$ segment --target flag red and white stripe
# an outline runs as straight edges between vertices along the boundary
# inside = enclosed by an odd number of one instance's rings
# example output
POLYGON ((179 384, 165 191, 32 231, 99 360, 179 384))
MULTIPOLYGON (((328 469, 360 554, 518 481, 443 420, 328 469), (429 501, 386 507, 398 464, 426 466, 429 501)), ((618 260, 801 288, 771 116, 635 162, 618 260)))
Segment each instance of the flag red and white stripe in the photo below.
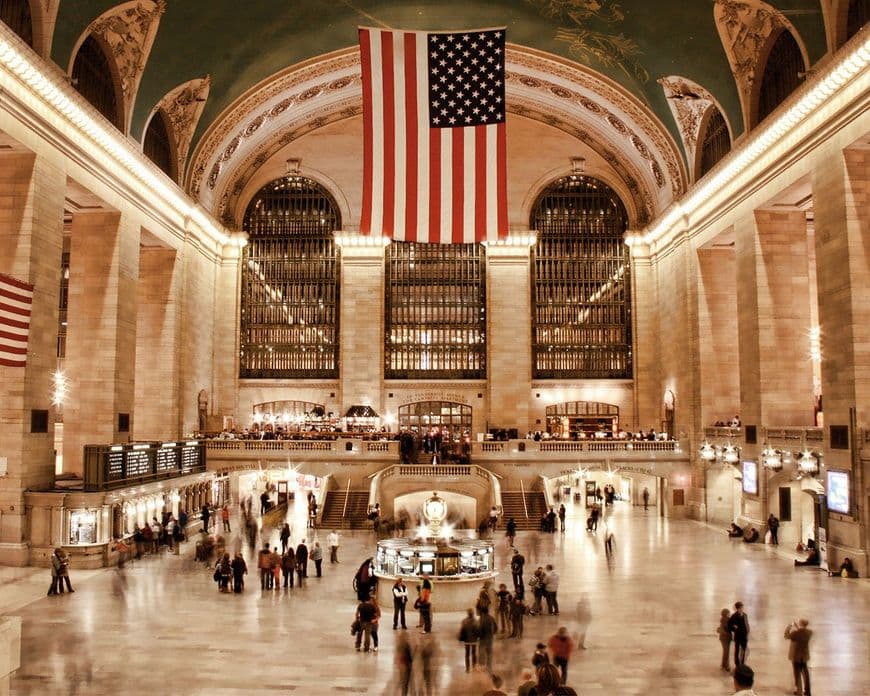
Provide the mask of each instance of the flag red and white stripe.
MULTIPOLYGON (((360 233, 387 236, 396 240, 438 243, 468 243, 505 238, 508 233, 507 213, 506 136, 504 117, 504 29, 442 34, 359 28, 362 69, 364 133, 363 194, 360 233), (437 98, 433 58, 441 59, 434 44, 463 39, 475 46, 479 38, 492 47, 491 35, 498 36, 498 63, 483 77, 498 85, 500 115, 489 123, 462 126, 462 122, 435 127, 437 98)), ((481 53, 466 62, 480 62, 481 53)), ((480 112, 479 102, 470 107, 480 112)))
POLYGON ((30 327, 33 292, 33 286, 0 273, 0 366, 21 367, 25 366, 26 362, 29 331, 30 327))

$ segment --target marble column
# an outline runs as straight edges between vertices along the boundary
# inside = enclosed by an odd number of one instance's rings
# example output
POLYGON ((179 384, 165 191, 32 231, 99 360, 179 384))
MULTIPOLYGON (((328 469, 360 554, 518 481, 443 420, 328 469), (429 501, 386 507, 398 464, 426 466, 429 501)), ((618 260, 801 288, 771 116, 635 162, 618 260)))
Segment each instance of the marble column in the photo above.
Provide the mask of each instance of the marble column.
POLYGON ((381 386, 383 382, 384 358, 384 247, 379 244, 366 245, 345 245, 341 249, 340 339, 340 399, 342 414, 351 406, 357 404, 370 405, 379 415, 384 416, 381 386))
POLYGON ((242 249, 236 240, 225 246, 218 270, 215 310, 216 327, 215 335, 214 396, 210 413, 216 416, 234 416, 240 420, 239 427, 248 425, 249 414, 243 418, 239 411, 238 404, 239 346, 240 264, 242 249))
POLYGON ((24 535, 26 530, 24 490, 52 487, 54 481, 53 420, 51 416, 52 380, 57 364, 58 300, 61 270, 65 173, 44 158, 28 153, 14 152, 0 153, 0 271, 34 286, 26 367, 0 367, 0 469, 5 468, 5 475, 0 475, 0 564, 27 565, 29 552, 24 535), (31 414, 33 410, 49 411, 47 433, 31 433, 31 414))
POLYGON ((635 408, 631 418, 619 424, 634 431, 639 428, 658 423, 660 416, 660 397, 661 393, 659 367, 657 317, 657 283, 651 259, 649 246, 637 240, 631 246, 631 282, 633 329, 634 384, 635 408))
POLYGON ((839 563, 845 555, 852 558, 863 577, 869 572, 867 528, 869 523, 867 507, 870 502, 870 462, 860 455, 867 447, 857 439, 870 425, 870 305, 867 300, 867 289, 870 285, 870 169, 870 151, 862 148, 831 152, 818 161, 825 163, 814 171, 813 180, 817 276, 822 357, 821 369, 827 469, 850 472, 852 513, 847 515, 830 513, 828 526, 829 548, 834 563, 839 563), (848 448, 831 448, 830 428, 845 427, 849 430, 848 448))
POLYGON ((64 410, 64 471, 82 475, 84 445, 127 442, 134 431, 134 370, 136 361, 137 282, 139 259, 140 228, 133 219, 114 211, 101 210, 74 214, 71 227, 69 299, 66 365, 69 393, 64 410), (122 414, 128 417, 128 427, 123 429, 122 414))
POLYGON ((135 409, 134 440, 169 440, 179 437, 179 404, 178 353, 181 348, 180 325, 181 264, 174 249, 150 246, 140 250, 136 305, 136 374, 147 378, 135 380, 135 409))
POLYGON ((521 437, 532 428, 533 420, 529 411, 531 388, 532 354, 531 349, 531 328, 530 247, 528 242, 489 245, 487 249, 487 371, 490 377, 488 381, 489 427, 516 428, 521 437))

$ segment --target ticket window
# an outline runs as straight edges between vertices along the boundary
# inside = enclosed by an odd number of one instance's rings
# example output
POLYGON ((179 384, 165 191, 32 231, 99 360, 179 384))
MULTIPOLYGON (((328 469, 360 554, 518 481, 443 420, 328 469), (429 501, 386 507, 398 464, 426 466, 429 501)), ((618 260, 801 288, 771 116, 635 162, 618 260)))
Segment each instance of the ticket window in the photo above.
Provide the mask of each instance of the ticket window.
POLYGON ((69 525, 68 544, 72 545, 87 544, 93 544, 97 543, 97 528, 98 514, 96 510, 72 510, 69 516, 69 525))

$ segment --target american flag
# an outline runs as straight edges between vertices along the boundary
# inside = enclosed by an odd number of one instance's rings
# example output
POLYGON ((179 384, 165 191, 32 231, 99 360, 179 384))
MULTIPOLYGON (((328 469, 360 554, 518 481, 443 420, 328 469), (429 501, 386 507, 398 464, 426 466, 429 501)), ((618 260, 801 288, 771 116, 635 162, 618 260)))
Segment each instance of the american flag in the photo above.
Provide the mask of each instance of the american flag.
POLYGON ((505 55, 505 29, 494 29, 445 33, 408 32, 359 28, 362 69, 364 141, 361 234, 384 235, 397 240, 440 243, 466 243, 504 238, 508 235, 507 200, 504 61, 505 55))
POLYGON ((33 292, 33 286, 0 273, 0 366, 23 367, 26 363, 27 350, 33 292))

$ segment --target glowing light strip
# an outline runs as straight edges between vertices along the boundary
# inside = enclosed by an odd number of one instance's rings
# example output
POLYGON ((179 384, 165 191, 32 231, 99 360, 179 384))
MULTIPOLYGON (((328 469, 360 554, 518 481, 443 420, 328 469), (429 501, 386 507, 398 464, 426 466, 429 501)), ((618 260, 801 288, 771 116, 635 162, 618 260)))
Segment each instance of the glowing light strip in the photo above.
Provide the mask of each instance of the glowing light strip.
POLYGON ((96 119, 79 102, 85 102, 78 94, 70 94, 71 88, 65 81, 45 72, 4 36, 0 36, 0 64, 5 68, 30 90, 31 94, 60 115, 75 131, 67 134, 74 140, 89 140, 98 146, 94 154, 107 156, 111 161, 103 164, 118 164, 140 184, 138 192, 147 200, 153 200, 155 195, 170 205, 178 215, 193 222, 215 242, 222 245, 227 243, 229 239, 222 228, 194 202, 150 168, 143 160, 144 155, 135 149, 119 131, 105 126, 96 119))
POLYGON ((645 244, 651 244, 659 240, 671 230, 681 219, 685 219, 702 204, 708 204, 710 199, 737 176, 797 129, 812 114, 856 76, 867 68, 870 63, 870 36, 849 54, 829 69, 828 73, 794 105, 773 122, 753 136, 737 153, 730 163, 680 200, 673 203, 660 219, 642 236, 645 244))

